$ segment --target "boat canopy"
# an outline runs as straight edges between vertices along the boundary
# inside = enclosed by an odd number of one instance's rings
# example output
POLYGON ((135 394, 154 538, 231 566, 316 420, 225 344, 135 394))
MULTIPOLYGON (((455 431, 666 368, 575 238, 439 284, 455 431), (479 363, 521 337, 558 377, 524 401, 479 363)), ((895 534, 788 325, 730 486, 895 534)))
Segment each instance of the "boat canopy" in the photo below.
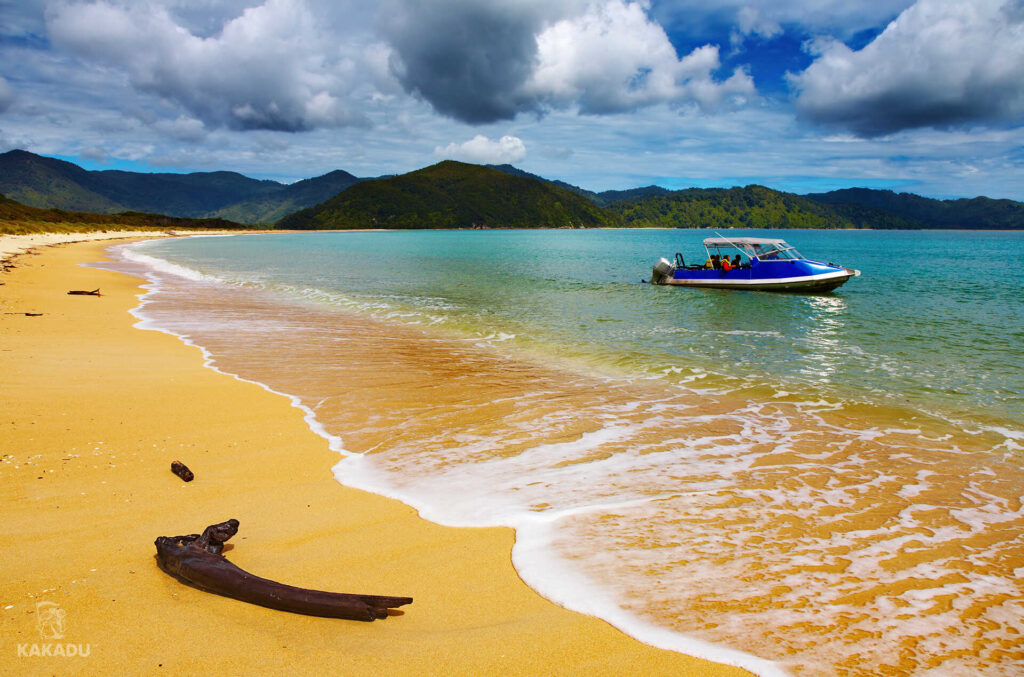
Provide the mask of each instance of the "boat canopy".
POLYGON ((706 238, 703 242, 705 246, 732 245, 753 245, 757 244, 766 245, 778 245, 787 246, 784 240, 779 239, 752 237, 737 237, 733 238, 715 237, 713 238, 706 238))
POLYGON ((750 258, 756 257, 760 260, 780 259, 791 260, 804 258, 794 248, 781 239, 750 237, 740 237, 732 238, 717 237, 713 238, 706 238, 703 242, 704 246, 709 250, 733 249, 738 250, 750 258))

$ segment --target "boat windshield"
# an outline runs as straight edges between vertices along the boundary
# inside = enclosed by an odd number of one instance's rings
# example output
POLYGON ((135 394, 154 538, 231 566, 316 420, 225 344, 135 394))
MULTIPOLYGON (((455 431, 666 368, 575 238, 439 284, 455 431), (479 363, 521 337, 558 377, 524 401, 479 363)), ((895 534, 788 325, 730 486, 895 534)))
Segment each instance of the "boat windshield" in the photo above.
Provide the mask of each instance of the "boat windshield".
POLYGON ((756 257, 760 260, 798 260, 803 258, 796 249, 784 242, 780 241, 779 242, 768 244, 757 243, 748 245, 748 248, 752 250, 751 255, 756 257))
POLYGON ((748 259, 756 258, 762 261, 775 260, 800 260, 804 258, 796 249, 784 241, 780 240, 755 238, 737 238, 733 240, 722 238, 710 238, 703 241, 710 257, 712 253, 730 256, 739 250, 748 259))

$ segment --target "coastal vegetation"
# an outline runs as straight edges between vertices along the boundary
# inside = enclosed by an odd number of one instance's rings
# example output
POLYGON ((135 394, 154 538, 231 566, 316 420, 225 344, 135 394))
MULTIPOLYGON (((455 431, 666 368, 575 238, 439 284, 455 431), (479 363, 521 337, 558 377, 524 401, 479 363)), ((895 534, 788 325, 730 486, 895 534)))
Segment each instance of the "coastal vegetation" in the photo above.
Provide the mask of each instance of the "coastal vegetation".
POLYGON ((2 227, 8 232, 139 227, 184 228, 231 228, 243 224, 292 229, 423 228, 645 227, 732 228, 1024 229, 1024 203, 984 197, 952 200, 938 200, 894 191, 853 188, 803 196, 759 186, 670 190, 657 185, 598 193, 538 176, 509 165, 476 165, 447 161, 403 175, 364 179, 340 170, 289 185, 221 171, 184 174, 89 171, 65 161, 18 150, 0 154, 0 194, 7 195, 2 227), (46 214, 15 213, 10 201, 45 210, 46 214))
POLYGON ((1024 203, 1003 199, 976 197, 971 199, 935 200, 908 193, 896 193, 892 191, 853 188, 834 191, 828 193, 806 195, 808 199, 828 207, 851 222, 855 227, 884 228, 959 228, 1018 229, 1024 228, 1024 203))
POLYGON ((193 219, 135 212, 125 212, 118 214, 103 214, 67 211, 56 209, 42 209, 25 205, 0 194, 0 234, 25 234, 51 232, 91 232, 111 230, 217 230, 250 228, 224 219, 193 219))
POLYGON ((753 185, 741 188, 719 189, 690 189, 651 194, 646 193, 611 202, 607 208, 621 215, 626 223, 633 226, 700 228, 854 228, 853 222, 825 206, 795 195, 772 190, 762 186, 753 185))

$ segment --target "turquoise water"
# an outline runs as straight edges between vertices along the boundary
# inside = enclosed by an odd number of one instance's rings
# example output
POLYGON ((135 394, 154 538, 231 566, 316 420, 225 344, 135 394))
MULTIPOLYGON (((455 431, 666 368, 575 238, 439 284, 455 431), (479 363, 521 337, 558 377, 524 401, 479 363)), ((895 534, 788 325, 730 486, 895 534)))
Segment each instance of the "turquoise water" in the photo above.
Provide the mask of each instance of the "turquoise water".
POLYGON ((728 231, 732 235, 782 236, 809 258, 860 269, 863 274, 831 294, 815 296, 709 290, 685 290, 641 285, 656 258, 681 252, 688 261, 705 258, 700 242, 710 231, 667 230, 535 230, 301 234, 165 241, 146 246, 147 252, 225 279, 263 284, 410 321, 437 324, 472 335, 510 338, 519 348, 541 350, 633 374, 658 375, 675 372, 680 380, 705 373, 790 387, 812 387, 824 393, 905 402, 952 415, 976 415, 1024 422, 1024 233, 945 231, 728 231))
POLYGON ((860 269, 863 274, 830 294, 816 296, 660 287, 641 283, 660 256, 703 259, 700 242, 710 231, 665 230, 277 233, 153 241, 119 248, 117 268, 148 277, 151 288, 138 312, 142 327, 170 332, 204 348, 212 366, 287 394, 340 455, 333 472, 339 482, 401 499, 435 522, 460 526, 508 526, 517 530, 512 562, 526 583, 561 605, 600 617, 647 643, 742 666, 762 675, 1011 675, 1024 673, 1024 471, 1024 307, 1024 232, 728 231, 733 234, 782 236, 809 258, 860 269))

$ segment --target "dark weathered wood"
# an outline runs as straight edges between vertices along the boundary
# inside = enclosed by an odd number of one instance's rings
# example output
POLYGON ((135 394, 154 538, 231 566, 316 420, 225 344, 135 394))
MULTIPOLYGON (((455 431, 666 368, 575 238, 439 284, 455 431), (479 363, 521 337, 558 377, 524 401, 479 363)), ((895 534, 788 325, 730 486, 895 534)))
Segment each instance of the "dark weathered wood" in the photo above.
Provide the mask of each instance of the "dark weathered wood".
POLYGON ((79 290, 74 290, 66 292, 69 295, 80 295, 101 296, 99 287, 97 289, 89 291, 79 290))
POLYGON ((194 473, 184 464, 176 460, 171 463, 171 471, 185 482, 191 482, 194 478, 194 473))
POLYGON ((270 608, 308 615, 367 621, 386 618, 390 609, 412 603, 412 598, 325 592, 295 587, 257 577, 237 567, 221 555, 224 545, 238 530, 238 520, 231 519, 226 522, 209 526, 201 534, 156 538, 158 565, 167 573, 202 590, 270 608))

